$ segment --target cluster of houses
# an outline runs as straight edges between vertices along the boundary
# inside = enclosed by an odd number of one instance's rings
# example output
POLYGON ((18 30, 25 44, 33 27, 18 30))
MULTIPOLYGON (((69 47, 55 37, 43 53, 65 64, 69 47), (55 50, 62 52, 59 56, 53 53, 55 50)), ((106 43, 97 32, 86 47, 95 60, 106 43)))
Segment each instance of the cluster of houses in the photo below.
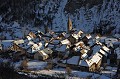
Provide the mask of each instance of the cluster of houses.
MULTIPOLYGON (((118 66, 120 65, 120 38, 112 37, 101 37, 101 36, 96 34, 93 35, 84 33, 82 30, 76 31, 78 30, 72 29, 72 23, 70 19, 68 19, 68 28, 67 32, 56 33, 50 30, 49 31, 47 27, 46 29, 46 33, 39 31, 37 33, 31 32, 27 35, 25 39, 17 40, 13 41, 9 49, 15 52, 13 55, 14 59, 18 60, 19 59, 29 58, 38 60, 42 61, 46 61, 51 60, 52 62, 57 65, 61 67, 67 67, 67 66, 73 69, 77 69, 78 70, 96 72, 94 71, 99 71, 101 66, 105 68, 109 63, 108 59, 110 60, 110 64, 118 66), (55 59, 57 61, 52 61, 55 59)), ((2 45, 0 45, 0 49, 2 50, 2 45)))

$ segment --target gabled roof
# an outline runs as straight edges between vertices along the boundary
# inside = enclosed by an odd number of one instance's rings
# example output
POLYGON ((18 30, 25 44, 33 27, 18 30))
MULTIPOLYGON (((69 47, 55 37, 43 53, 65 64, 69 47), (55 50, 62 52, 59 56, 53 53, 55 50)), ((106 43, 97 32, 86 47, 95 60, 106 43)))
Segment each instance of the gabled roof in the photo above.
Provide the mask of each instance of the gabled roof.
POLYGON ((64 52, 66 51, 67 45, 61 45, 61 46, 56 48, 55 50, 59 51, 64 52))
POLYGON ((80 60, 79 65, 82 66, 90 67, 94 62, 91 60, 87 61, 89 60, 80 60))
POLYGON ((90 67, 92 64, 96 63, 96 64, 102 59, 102 55, 101 55, 98 53, 94 54, 94 55, 89 58, 91 59, 80 60, 79 65, 82 66, 90 67))
POLYGON ((29 41, 28 44, 29 45, 31 45, 36 44, 32 41, 29 41))
POLYGON ((71 36, 76 39, 79 39, 79 35, 75 34, 72 34, 71 36))
MULTIPOLYGON (((80 56, 74 56, 68 59, 67 60, 67 64, 79 65, 78 64, 80 56)), ((66 60, 64 60, 63 63, 66 63, 66 60)))
POLYGON ((63 41, 62 39, 61 44, 68 44, 66 45, 70 44, 70 41, 67 39, 64 40, 63 41))
POLYGON ((89 34, 86 35, 87 39, 89 39, 93 37, 89 34))
POLYGON ((88 57, 87 53, 84 53, 81 57, 82 59, 86 59, 88 57))
POLYGON ((41 42, 37 44, 33 44, 32 48, 35 50, 40 50, 43 46, 43 44, 41 42))
POLYGON ((99 52, 103 55, 107 57, 108 54, 103 50, 101 48, 99 52))
POLYGON ((119 41, 115 38, 106 38, 105 41, 106 44, 111 43, 113 43, 119 41))
POLYGON ((36 35, 32 32, 31 31, 28 35, 32 38, 36 38, 36 35))
POLYGON ((18 45, 19 44, 25 43, 24 42, 24 40, 22 39, 20 40, 15 40, 14 43, 18 45))
POLYGON ((64 34, 65 36, 63 37, 67 38, 71 35, 69 34, 64 34))
POLYGON ((2 48, 3 49, 7 49, 13 45, 13 42, 1 42, 2 48))
POLYGON ((26 40, 23 41, 25 42, 17 45, 22 48, 27 50, 29 48, 33 45, 31 44, 27 44, 30 42, 26 40))
POLYGON ((83 41, 80 41, 74 44, 76 46, 81 46, 82 45, 83 47, 84 43, 83 41))
POLYGON ((93 62, 97 64, 99 61, 100 60, 102 59, 102 55, 97 52, 94 56, 93 54, 93 57, 91 59, 93 62))
POLYGON ((45 43, 45 47, 46 46, 52 49, 53 47, 54 49, 55 45, 47 43, 45 43))
POLYGON ((50 42, 53 44, 59 44, 60 42, 60 40, 57 40, 55 39, 50 42))
POLYGON ((81 29, 79 32, 78 30, 78 35, 80 35, 84 33, 81 29))
POLYGON ((25 37, 29 40, 33 40, 32 39, 30 36, 27 36, 25 37))
POLYGON ((44 55, 49 56, 42 50, 38 51, 38 54, 39 52, 42 56, 46 56, 44 55))
POLYGON ((103 47, 102 45, 102 49, 108 53, 110 53, 110 49, 104 45, 103 47))
POLYGON ((105 39, 108 37, 100 37, 100 42, 105 42, 105 39))
POLYGON ((78 47, 74 47, 73 50, 77 52, 79 52, 81 50, 80 46, 76 46, 78 47))
POLYGON ((96 52, 100 52, 99 51, 102 47, 100 45, 96 45, 91 49, 93 50, 93 54, 95 54, 96 52))
POLYGON ((99 39, 100 37, 101 36, 97 35, 96 34, 95 39, 99 39))
POLYGON ((89 46, 93 46, 96 42, 96 40, 94 39, 90 39, 88 42, 89 46))

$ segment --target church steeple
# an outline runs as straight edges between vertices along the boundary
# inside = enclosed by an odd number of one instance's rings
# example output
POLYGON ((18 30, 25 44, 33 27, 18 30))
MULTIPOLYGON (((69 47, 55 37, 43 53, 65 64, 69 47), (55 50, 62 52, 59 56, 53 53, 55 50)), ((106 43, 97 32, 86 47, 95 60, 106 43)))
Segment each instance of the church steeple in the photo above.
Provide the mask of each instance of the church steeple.
POLYGON ((72 29, 72 22, 69 16, 68 17, 67 29, 67 31, 69 34, 72 29))

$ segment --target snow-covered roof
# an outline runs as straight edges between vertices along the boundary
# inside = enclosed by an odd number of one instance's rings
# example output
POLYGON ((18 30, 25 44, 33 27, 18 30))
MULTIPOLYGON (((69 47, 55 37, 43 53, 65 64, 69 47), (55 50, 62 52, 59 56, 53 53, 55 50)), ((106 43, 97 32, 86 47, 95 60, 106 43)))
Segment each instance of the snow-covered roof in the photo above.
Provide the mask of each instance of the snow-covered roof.
POLYGON ((70 41, 67 39, 63 40, 62 39, 61 44, 70 44, 70 41))
POLYGON ((76 34, 72 34, 72 37, 76 38, 74 39, 79 39, 79 36, 76 34))
POLYGON ((61 46, 56 48, 57 51, 65 52, 67 45, 61 45, 61 46))
POLYGON ((68 38, 70 35, 71 34, 65 34, 65 38, 68 38))
POLYGON ((46 48, 42 50, 47 54, 52 54, 53 52, 50 48, 46 48))
POLYGON ((19 44, 25 43, 24 42, 24 40, 22 39, 20 40, 15 40, 14 43, 18 45, 19 44))
POLYGON ((55 45, 47 43, 44 45, 46 45, 50 48, 51 48, 51 49, 55 47, 55 45), (47 44, 48 44, 49 45, 47 45, 47 44))
POLYGON ((78 35, 80 35, 84 33, 81 29, 78 33, 78 35))
POLYGON ((97 63, 96 64, 101 60, 102 56, 101 54, 97 53, 93 55, 93 57, 92 55, 88 61, 88 59, 84 60, 80 60, 79 65, 82 66, 90 67, 93 63, 97 63))
POLYGON ((100 38, 98 34, 97 36, 96 34, 95 39, 99 39, 100 38))
POLYGON ((29 45, 31 45, 36 44, 32 41, 29 41, 28 44, 29 45))
POLYGON ((120 34, 115 34, 114 37, 120 39, 120 34))
POLYGON ((22 48, 27 49, 33 45, 28 45, 28 42, 25 42, 17 45, 22 48))
POLYGON ((111 42, 107 44, 107 47, 112 47, 113 48, 114 47, 112 42, 111 42))
POLYGON ((83 48, 80 52, 83 54, 88 52, 88 50, 84 49, 83 48))
POLYGON ((93 57, 91 59, 93 62, 97 64, 99 61, 100 60, 102 59, 102 55, 97 52, 94 56, 93 54, 93 57))
POLYGON ((106 44, 111 43, 113 43, 119 41, 115 38, 106 38, 105 41, 106 44))
POLYGON ((7 49, 13 45, 13 42, 1 42, 2 47, 3 45, 2 49, 7 49))
MULTIPOLYGON (((67 64, 79 65, 78 64, 80 56, 74 56, 72 57, 67 60, 67 64)), ((65 59, 63 62, 66 61, 65 59)))
POLYGON ((99 52, 107 57, 107 53, 103 50, 101 48, 99 52))
POLYGON ((88 42, 89 46, 93 46, 96 42, 95 39, 90 39, 88 42))
POLYGON ((90 67, 94 62, 91 60, 86 60, 88 59, 84 60, 80 60, 79 65, 82 66, 90 67))
POLYGON ((100 37, 100 42, 102 42, 102 43, 106 41, 104 40, 108 37, 100 37))
POLYGON ((82 41, 78 41, 80 42, 75 43, 75 46, 84 45, 84 42, 82 41))
POLYGON ((107 52, 109 53, 110 51, 110 49, 104 45, 103 47, 102 45, 102 49, 107 52))
POLYGON ((88 57, 87 53, 84 53, 81 57, 82 59, 86 59, 88 57))
POLYGON ((51 34, 49 33, 47 33, 44 35, 51 36, 51 34))
POLYGON ((32 32, 31 31, 28 35, 32 38, 36 38, 36 35, 32 32))
POLYGON ((114 51, 117 55, 117 59, 120 59, 120 47, 116 48, 114 51))
POLYGON ((51 35, 55 38, 57 38, 59 36, 55 34, 51 35))
POLYGON ((25 37, 29 40, 33 40, 32 39, 30 36, 27 36, 25 37))
POLYGON ((93 37, 89 34, 85 36, 88 38, 86 39, 89 39, 93 37))
POLYGON ((103 46, 101 45, 104 45, 100 42, 96 40, 96 44, 103 46))
POLYGON ((41 42, 37 44, 33 44, 32 49, 32 53, 42 49, 44 48, 42 43, 41 42))
POLYGON ((73 51, 79 52, 81 50, 80 47, 81 46, 78 46, 73 48, 75 50, 73 51))
POLYGON ((60 42, 60 40, 54 40, 53 39, 52 44, 59 44, 60 42))
POLYGON ((93 54, 95 54, 96 52, 100 52, 98 51, 102 48, 101 47, 100 45, 96 45, 91 49, 93 50, 93 54))
POLYGON ((37 52, 39 52, 39 53, 45 56, 47 55, 48 56, 43 50, 41 50, 37 52))

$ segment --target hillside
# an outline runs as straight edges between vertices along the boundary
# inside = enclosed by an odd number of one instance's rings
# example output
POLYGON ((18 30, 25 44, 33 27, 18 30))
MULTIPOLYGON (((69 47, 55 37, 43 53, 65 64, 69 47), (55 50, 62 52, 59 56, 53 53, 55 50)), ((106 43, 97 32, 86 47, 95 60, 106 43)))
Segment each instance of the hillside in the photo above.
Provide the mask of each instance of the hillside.
POLYGON ((6 0, 4 3, 4 0, 0 0, 0 34, 2 37, 4 33, 5 36, 7 33, 7 38, 13 39, 8 36, 13 35, 17 38, 18 34, 17 35, 15 34, 16 32, 23 37, 25 33, 29 33, 25 31, 27 28, 27 31, 36 30, 44 30, 44 27, 47 26, 51 29, 55 31, 66 31, 68 16, 70 17, 73 23, 73 27, 78 28, 76 29, 81 29, 86 32, 91 33, 96 33, 107 34, 111 34, 120 33, 120 1, 118 0, 49 0, 51 1, 45 0, 6 0), (10 32, 7 31, 9 30, 10 32))

